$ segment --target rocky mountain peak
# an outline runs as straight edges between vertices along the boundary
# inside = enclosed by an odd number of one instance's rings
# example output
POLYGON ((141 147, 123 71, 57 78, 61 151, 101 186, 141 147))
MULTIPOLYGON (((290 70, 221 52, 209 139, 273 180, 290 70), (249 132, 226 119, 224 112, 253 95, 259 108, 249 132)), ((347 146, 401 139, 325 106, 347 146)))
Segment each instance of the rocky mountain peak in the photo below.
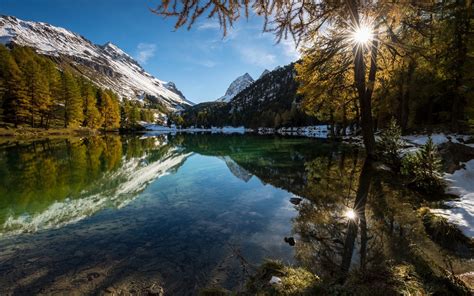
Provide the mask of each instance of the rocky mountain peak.
POLYGON ((235 96, 253 83, 254 81, 250 74, 246 73, 244 75, 240 76, 233 81, 228 88, 224 96, 218 99, 217 101, 226 102, 228 102, 232 100, 235 96))
POLYGON ((269 73, 271 72, 267 69, 265 69, 259 77, 259 79, 268 74, 269 73))

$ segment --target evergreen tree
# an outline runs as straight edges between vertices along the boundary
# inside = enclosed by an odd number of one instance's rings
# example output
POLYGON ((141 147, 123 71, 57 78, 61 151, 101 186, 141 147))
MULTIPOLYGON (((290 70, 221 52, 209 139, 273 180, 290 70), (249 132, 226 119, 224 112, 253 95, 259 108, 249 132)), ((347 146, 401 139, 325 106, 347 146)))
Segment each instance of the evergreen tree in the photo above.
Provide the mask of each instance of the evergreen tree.
POLYGON ((429 194, 434 193, 442 192, 444 188, 444 182, 442 178, 442 163, 441 158, 437 150, 436 146, 433 142, 431 136, 430 136, 425 144, 415 153, 406 155, 402 161, 402 174, 403 174, 412 178, 412 183, 417 189, 429 194))
POLYGON ((380 135, 380 139, 377 143, 381 154, 383 159, 390 165, 398 169, 400 165, 400 157, 401 151, 403 144, 401 137, 401 130, 394 118, 393 117, 386 129, 384 129, 380 135))

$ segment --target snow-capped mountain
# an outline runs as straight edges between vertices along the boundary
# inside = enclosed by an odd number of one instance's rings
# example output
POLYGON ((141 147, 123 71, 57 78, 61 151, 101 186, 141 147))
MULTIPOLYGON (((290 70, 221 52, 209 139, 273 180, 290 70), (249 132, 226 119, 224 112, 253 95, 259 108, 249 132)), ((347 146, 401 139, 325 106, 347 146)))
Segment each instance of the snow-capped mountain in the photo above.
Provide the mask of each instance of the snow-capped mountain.
POLYGON ((156 97, 166 106, 171 109, 181 109, 186 106, 192 105, 176 87, 174 83, 161 81, 145 71, 133 58, 118 47, 110 42, 103 45, 97 45, 78 34, 65 29, 40 22, 24 21, 12 16, 0 16, 0 43, 5 44, 11 43, 34 48, 40 54, 50 56, 59 64, 66 63, 70 65, 80 73, 102 87, 111 89, 121 96, 133 99, 141 99, 146 95, 156 97))
POLYGON ((254 82, 254 79, 247 73, 243 74, 245 75, 240 76, 231 83, 226 92, 225 95, 218 99, 217 100, 217 101, 224 102, 228 102, 232 100, 236 95, 245 89, 249 86, 254 82))

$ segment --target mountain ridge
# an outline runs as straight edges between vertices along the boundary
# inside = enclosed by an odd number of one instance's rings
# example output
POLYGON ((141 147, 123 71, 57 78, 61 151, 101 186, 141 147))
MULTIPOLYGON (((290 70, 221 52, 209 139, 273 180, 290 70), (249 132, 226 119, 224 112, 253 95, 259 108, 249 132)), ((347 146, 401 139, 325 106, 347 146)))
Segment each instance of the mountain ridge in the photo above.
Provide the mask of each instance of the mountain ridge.
POLYGON ((51 57, 58 64, 65 63, 77 70, 80 74, 88 78, 100 87, 111 89, 123 98, 142 100, 146 96, 156 97, 160 102, 170 110, 180 110, 193 105, 176 87, 173 83, 163 81, 146 72, 130 55, 111 42, 100 45, 95 44, 81 35, 61 27, 57 27, 47 23, 22 20, 13 16, 0 15, 0 43, 7 45, 11 44, 32 47, 37 53, 51 57))

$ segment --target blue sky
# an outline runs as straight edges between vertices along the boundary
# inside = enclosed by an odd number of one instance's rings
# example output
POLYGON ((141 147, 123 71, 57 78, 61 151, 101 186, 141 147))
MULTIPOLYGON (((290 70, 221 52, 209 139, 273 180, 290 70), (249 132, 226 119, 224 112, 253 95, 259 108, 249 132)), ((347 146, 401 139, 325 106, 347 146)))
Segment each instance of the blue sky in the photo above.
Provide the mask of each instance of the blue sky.
POLYGON ((255 80, 265 68, 270 70, 280 65, 285 65, 297 59, 297 54, 291 41, 275 44, 274 36, 269 33, 262 33, 262 20, 254 16, 248 20, 242 19, 236 24, 227 37, 223 37, 216 20, 202 19, 189 31, 184 28, 174 32, 174 19, 166 20, 151 13, 148 9, 159 4, 161 0, 0 0, 0 14, 12 15, 25 20, 41 21, 66 28, 82 35, 96 44, 103 44, 110 41, 137 59, 146 70, 158 78, 167 81, 173 81, 189 100, 196 102, 213 100, 223 95, 227 87, 236 77, 248 72, 255 80))

